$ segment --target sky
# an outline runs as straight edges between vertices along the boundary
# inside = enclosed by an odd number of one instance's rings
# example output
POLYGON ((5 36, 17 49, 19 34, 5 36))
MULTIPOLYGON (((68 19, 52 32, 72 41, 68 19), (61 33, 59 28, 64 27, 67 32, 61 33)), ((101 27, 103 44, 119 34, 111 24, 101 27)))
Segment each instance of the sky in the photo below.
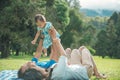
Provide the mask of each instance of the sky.
POLYGON ((120 0, 79 0, 80 2, 81 8, 94 9, 102 9, 115 10, 120 11, 120 0))

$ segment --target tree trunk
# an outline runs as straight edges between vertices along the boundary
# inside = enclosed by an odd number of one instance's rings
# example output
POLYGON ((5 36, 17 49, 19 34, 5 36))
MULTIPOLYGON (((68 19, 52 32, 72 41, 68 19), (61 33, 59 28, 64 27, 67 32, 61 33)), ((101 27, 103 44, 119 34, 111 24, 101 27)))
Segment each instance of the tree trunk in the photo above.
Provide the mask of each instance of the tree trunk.
POLYGON ((1 50, 1 58, 5 58, 9 56, 10 54, 9 46, 9 42, 5 42, 7 43, 2 43, 1 47, 2 45, 1 50))
POLYGON ((16 53, 15 56, 19 56, 19 51, 20 50, 16 49, 16 53))
POLYGON ((10 46, 9 41, 10 40, 8 35, 4 35, 2 36, 1 37, 1 41, 0 39, 1 43, 0 41, 1 45, 0 43, 1 47, 1 58, 5 58, 9 56, 10 55, 10 51, 9 44, 10 46))

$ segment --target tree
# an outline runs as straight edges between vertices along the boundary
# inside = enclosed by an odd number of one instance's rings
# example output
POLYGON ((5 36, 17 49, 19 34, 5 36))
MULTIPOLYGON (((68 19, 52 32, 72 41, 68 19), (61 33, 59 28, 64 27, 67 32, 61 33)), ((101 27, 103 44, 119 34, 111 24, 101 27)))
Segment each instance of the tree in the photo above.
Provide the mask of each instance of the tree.
POLYGON ((114 45, 115 43, 115 50, 114 48, 115 53, 112 55, 116 58, 119 58, 120 60, 120 50, 119 52, 120 46, 120 13, 118 13, 118 19, 116 25, 116 37, 114 45))
POLYGON ((108 49, 108 45, 109 47, 107 40, 108 42, 107 34, 106 36, 106 31, 102 30, 101 30, 97 36, 97 41, 95 47, 96 51, 96 55, 102 56, 103 59, 106 55, 107 57, 108 49))
POLYGON ((114 12, 110 18, 109 17, 108 23, 111 22, 111 19, 115 25, 116 24, 118 20, 118 13, 116 12, 114 12))
POLYGON ((82 20, 82 16, 83 16, 80 12, 80 4, 79 0, 66 0, 67 3, 69 8, 69 14, 70 22, 66 27, 64 32, 63 30, 63 33, 61 37, 61 40, 63 41, 61 41, 65 48, 69 47, 74 48, 76 48, 80 46, 81 45, 80 41, 82 33, 82 22, 83 24, 82 20))
POLYGON ((120 14, 115 12, 114 14, 113 12, 113 14, 108 21, 106 29, 104 33, 105 34, 102 34, 103 32, 102 33, 99 33, 98 38, 98 40, 96 44, 96 50, 97 48, 98 55, 104 54, 112 58, 120 58, 119 54, 120 42, 119 44, 120 40, 119 36, 120 34, 120 14), (101 36, 102 36, 102 35, 106 37, 101 37, 100 38, 100 35, 101 34, 101 36), (101 51, 98 49, 102 48, 102 50, 101 51), (99 39, 102 38, 103 40, 103 41, 99 39))
POLYGON ((82 37, 80 41, 81 44, 88 46, 93 46, 93 42, 94 44, 93 40, 94 42, 95 40, 96 28, 92 25, 86 25, 88 26, 84 26, 82 30, 83 35, 80 37, 82 37))
POLYGON ((53 0, 49 1, 51 0, 46 0, 46 14, 45 15, 48 21, 51 21, 57 30, 59 30, 60 33, 62 33, 67 25, 69 24, 69 12, 67 3, 63 0, 53 0))
POLYGON ((45 12, 43 7, 42 7, 44 3, 44 1, 35 0, 37 1, 31 0, 19 0, 15 1, 11 0, 7 0, 9 1, 9 5, 7 4, 8 3, 6 0, 6 2, 4 1, 0 3, 7 3, 4 5, 3 4, 1 9, 2 11, 0 13, 1 17, 0 18, 0 36, 1 40, 0 41, 1 45, 0 46, 1 56, 2 58, 7 57, 10 55, 10 50, 12 50, 16 52, 16 55, 19 55, 19 51, 24 51, 31 52, 30 49, 31 51, 32 49, 32 53, 34 48, 32 46, 31 49, 27 46, 31 46, 30 43, 33 37, 35 29, 34 27, 34 23, 33 18, 34 20, 34 15, 41 10, 44 10, 40 13, 44 13, 45 12))
POLYGON ((106 31, 106 32, 108 39, 108 45, 109 43, 108 50, 109 48, 108 53, 108 54, 112 59, 113 55, 114 53, 115 55, 115 49, 114 45, 115 47, 116 34, 116 27, 112 20, 108 23, 108 25, 106 31))
POLYGON ((65 28, 65 30, 62 35, 61 37, 62 41, 62 45, 63 44, 65 48, 70 47, 72 48, 73 46, 74 48, 80 46, 79 42, 80 38, 80 35, 82 34, 80 34, 82 30, 81 31, 82 27, 82 22, 80 13, 76 10, 72 9, 71 9, 69 13, 70 21, 69 25, 65 28))

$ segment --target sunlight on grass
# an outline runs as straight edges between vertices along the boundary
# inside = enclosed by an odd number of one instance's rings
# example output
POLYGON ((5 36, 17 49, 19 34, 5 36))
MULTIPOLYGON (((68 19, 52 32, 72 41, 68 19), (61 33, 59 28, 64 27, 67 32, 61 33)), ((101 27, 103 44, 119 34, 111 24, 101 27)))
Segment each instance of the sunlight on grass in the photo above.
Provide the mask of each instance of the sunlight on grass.
MULTIPOLYGON (((3 70, 12 70, 19 69, 21 65, 29 61, 31 61, 31 60, 33 56, 30 56, 27 55, 23 56, 12 56, 6 59, 0 59, 0 71, 3 70)), ((43 57, 38 61, 45 61, 49 59, 48 57, 43 57)))
MULTIPOLYGON (((108 59, 110 58, 102 59, 101 57, 97 57, 95 56, 94 58, 97 65, 98 69, 101 73, 107 74, 108 78, 105 80, 120 80, 120 60, 118 59, 108 59)), ((26 56, 12 56, 6 59, 0 59, 0 71, 3 70, 15 70, 20 68, 20 66, 26 62, 31 60, 32 56, 24 55, 26 56)), ((38 61, 45 61, 49 59, 48 57, 44 57, 43 59, 43 57, 38 61)), ((99 80, 94 77, 92 77, 91 80, 99 80)))
MULTIPOLYGON (((109 78, 105 80, 120 80, 120 59, 103 59, 99 57, 94 57, 95 61, 99 71, 102 73, 107 75, 108 77, 109 78)), ((94 78, 93 80, 95 80, 94 78)))

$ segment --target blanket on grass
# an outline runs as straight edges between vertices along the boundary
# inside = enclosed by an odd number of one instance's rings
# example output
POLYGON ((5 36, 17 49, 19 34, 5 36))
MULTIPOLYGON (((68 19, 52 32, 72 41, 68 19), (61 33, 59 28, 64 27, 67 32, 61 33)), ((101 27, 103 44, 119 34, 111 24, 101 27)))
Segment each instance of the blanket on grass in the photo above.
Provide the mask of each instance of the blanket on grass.
POLYGON ((23 79, 18 79, 17 76, 17 74, 18 70, 2 70, 4 71, 0 71, 0 80, 22 80, 23 79))

